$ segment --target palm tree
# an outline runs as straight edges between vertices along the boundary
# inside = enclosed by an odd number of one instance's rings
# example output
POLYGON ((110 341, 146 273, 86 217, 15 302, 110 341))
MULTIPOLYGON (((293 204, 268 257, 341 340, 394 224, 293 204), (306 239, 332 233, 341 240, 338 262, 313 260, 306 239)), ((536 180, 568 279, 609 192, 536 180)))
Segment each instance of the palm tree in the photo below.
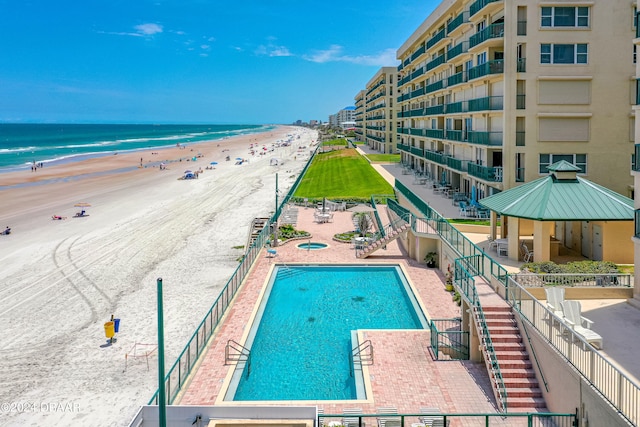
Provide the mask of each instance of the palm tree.
POLYGON ((369 213, 365 212, 357 212, 352 215, 353 220, 354 218, 361 237, 365 237, 367 233, 372 226, 372 221, 369 213))

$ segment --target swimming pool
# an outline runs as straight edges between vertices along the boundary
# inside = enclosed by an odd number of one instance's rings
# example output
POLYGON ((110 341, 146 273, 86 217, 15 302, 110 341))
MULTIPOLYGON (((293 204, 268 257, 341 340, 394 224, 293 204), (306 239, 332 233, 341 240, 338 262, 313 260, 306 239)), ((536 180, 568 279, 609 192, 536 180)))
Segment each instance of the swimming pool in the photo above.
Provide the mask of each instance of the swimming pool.
POLYGON ((352 373, 352 331, 359 329, 422 329, 427 327, 427 322, 400 267, 396 265, 362 266, 276 266, 244 346, 251 350, 250 374, 237 368, 224 400, 245 401, 291 400, 343 400, 363 398, 356 390, 357 379, 352 373))
POLYGON ((300 249, 309 250, 313 250, 324 249, 328 247, 328 245, 324 243, 316 242, 307 242, 305 243, 301 243, 296 246, 300 249))

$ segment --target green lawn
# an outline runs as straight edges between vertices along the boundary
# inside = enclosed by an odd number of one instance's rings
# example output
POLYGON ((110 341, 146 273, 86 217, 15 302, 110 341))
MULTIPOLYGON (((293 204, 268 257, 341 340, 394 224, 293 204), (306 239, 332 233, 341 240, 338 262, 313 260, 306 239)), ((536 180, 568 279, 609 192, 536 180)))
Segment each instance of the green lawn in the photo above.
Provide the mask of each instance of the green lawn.
POLYGON ((364 157, 360 155, 353 149, 344 149, 339 151, 317 154, 293 196, 297 198, 319 198, 326 197, 331 199, 369 198, 373 194, 393 194, 393 187, 377 173, 364 157))
POLYGON ((367 154, 367 158, 372 162, 379 163, 399 163, 400 161, 400 154, 367 154))
POLYGON ((333 139, 322 143, 322 146, 346 146, 347 144, 347 140, 343 138, 338 138, 340 139, 333 139))

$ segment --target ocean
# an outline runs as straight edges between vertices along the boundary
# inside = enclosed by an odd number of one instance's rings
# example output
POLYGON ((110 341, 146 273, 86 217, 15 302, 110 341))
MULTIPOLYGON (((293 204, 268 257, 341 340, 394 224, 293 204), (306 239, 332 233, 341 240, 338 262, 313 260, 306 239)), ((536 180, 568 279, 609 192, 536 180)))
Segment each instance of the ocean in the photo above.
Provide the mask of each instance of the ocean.
POLYGON ((125 124, 0 124, 0 172, 29 169, 33 163, 49 164, 74 161, 111 154, 115 152, 127 152, 153 148, 190 144, 227 138, 233 136, 264 132, 274 129, 274 125, 147 125, 125 124))

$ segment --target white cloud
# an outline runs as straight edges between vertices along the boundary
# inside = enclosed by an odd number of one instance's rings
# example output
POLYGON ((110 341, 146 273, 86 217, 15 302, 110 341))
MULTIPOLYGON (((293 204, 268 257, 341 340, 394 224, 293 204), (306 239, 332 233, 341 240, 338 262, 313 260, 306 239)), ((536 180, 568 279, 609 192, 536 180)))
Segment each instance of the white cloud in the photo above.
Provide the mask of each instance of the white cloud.
POLYGON ((264 46, 266 45, 261 45, 254 51, 256 55, 263 56, 275 57, 279 57, 294 56, 287 47, 281 46, 270 45, 264 46))
POLYGON ((147 23, 145 24, 141 24, 134 27, 135 32, 113 32, 99 31, 99 33, 105 34, 125 36, 140 37, 148 37, 163 32, 163 28, 161 25, 153 23, 147 23))
POLYGON ((199 47, 202 47, 200 48, 204 50, 208 50, 210 49, 210 45, 208 45, 204 44, 199 47))
POLYGON ((134 27, 137 32, 142 35, 144 36, 148 36, 163 32, 163 27, 160 25, 153 23, 144 23, 146 24, 141 24, 134 27))
POLYGON ((343 47, 339 45, 331 45, 329 49, 317 51, 312 54, 303 56, 303 59, 312 62, 320 63, 331 62, 345 62, 363 65, 380 66, 391 66, 397 64, 396 53, 396 49, 390 48, 383 51, 375 55, 366 55, 352 56, 343 54, 343 47))

